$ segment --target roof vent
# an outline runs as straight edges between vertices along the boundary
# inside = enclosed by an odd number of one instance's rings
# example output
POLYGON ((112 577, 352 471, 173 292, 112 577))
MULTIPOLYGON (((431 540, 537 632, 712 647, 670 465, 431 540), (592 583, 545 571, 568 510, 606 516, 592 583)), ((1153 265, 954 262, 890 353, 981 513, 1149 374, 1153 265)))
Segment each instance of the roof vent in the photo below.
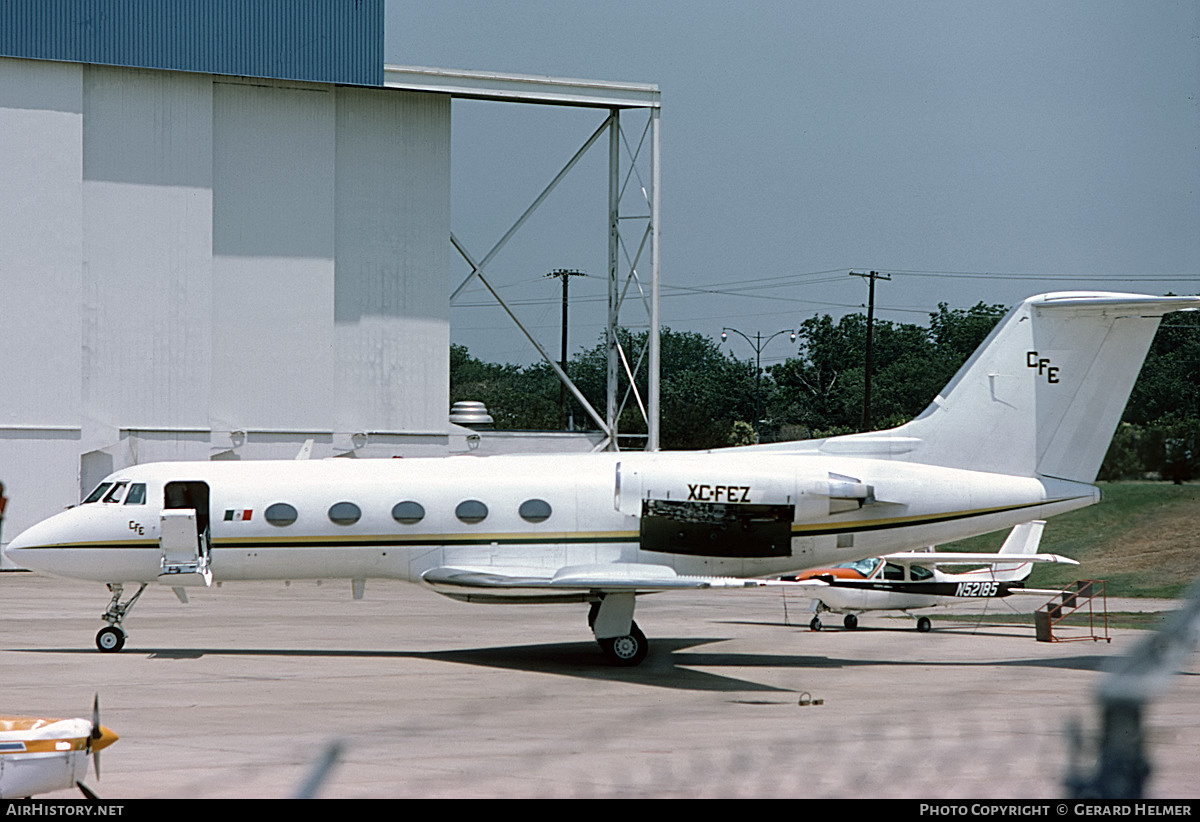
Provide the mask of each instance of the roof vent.
POLYGON ((488 413, 484 403, 476 401, 460 401, 454 403, 450 411, 449 419, 451 423, 478 430, 491 430, 494 426, 494 420, 488 413))

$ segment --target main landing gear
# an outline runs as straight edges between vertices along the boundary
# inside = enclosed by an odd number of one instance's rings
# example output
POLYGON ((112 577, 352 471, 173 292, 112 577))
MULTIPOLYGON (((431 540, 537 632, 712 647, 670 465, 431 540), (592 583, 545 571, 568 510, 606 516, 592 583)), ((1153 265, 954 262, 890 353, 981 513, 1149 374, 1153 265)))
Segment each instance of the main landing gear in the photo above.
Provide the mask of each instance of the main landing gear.
MULTIPOLYGON (((857 629, 859 623, 857 615, 853 614, 846 614, 843 619, 843 624, 846 629, 851 630, 857 629)), ((818 631, 822 630, 823 624, 819 616, 814 614, 809 626, 811 631, 818 631)))
POLYGON ((588 614, 588 624, 605 655, 612 664, 623 667, 633 667, 639 665, 645 658, 648 652, 648 641, 632 618, 634 606, 634 594, 630 593, 602 594, 601 599, 592 603, 588 614))
POLYGON ((127 636, 122 624, 125 617, 134 604, 147 587, 147 583, 142 583, 138 591, 122 604, 121 599, 125 587, 119 583, 112 583, 107 586, 113 595, 107 609, 102 617, 109 625, 97 633, 95 640, 97 648, 103 653, 115 653, 120 651, 124 646, 127 636))

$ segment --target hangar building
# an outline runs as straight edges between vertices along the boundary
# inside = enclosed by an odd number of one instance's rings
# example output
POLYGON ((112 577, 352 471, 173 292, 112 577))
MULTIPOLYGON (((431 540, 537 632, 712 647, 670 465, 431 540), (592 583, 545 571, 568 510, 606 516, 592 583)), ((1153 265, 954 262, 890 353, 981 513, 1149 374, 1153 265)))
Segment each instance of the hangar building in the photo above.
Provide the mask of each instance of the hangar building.
MULTIPOLYGON (((0 189, 9 194, 0 201, 0 479, 11 502, 0 540, 78 500, 99 478, 126 465, 157 460, 292 457, 310 439, 313 456, 381 456, 446 453, 465 432, 448 422, 451 99, 458 96, 511 100, 522 79, 383 66, 383 0, 348 3, 308 0, 287 4, 212 3, 194 0, 16 0, 0 7, 0 189)), ((527 83, 518 91, 536 103, 545 86, 527 83)), ((554 93, 572 95, 581 89, 565 84, 554 93)))

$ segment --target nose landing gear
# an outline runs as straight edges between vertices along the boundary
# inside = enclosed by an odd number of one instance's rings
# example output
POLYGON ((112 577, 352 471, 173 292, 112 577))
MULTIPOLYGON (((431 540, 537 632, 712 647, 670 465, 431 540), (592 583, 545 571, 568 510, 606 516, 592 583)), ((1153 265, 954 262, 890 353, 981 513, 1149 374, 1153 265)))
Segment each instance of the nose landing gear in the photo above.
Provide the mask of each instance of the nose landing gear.
POLYGON ((108 627, 101 629, 97 634, 95 640, 97 648, 103 653, 115 653, 120 651, 124 646, 127 636, 122 624, 125 617, 134 604, 147 587, 147 583, 142 583, 138 591, 122 604, 121 599, 125 587, 119 583, 110 583, 108 587, 113 596, 102 618, 108 623, 108 627))

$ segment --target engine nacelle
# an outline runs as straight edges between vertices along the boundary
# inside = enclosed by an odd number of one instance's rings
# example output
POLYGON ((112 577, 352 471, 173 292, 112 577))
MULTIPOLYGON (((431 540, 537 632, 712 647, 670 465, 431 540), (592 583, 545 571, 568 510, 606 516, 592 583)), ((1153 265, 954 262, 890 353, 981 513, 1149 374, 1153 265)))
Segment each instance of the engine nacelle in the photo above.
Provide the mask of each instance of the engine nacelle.
POLYGON ((618 511, 639 517, 641 549, 666 553, 721 557, 778 557, 791 555, 791 525, 796 522, 812 522, 874 502, 873 489, 854 478, 833 474, 815 475, 802 471, 793 457, 766 455, 731 455, 723 460, 710 454, 698 460, 631 460, 617 464, 614 502, 618 511))

